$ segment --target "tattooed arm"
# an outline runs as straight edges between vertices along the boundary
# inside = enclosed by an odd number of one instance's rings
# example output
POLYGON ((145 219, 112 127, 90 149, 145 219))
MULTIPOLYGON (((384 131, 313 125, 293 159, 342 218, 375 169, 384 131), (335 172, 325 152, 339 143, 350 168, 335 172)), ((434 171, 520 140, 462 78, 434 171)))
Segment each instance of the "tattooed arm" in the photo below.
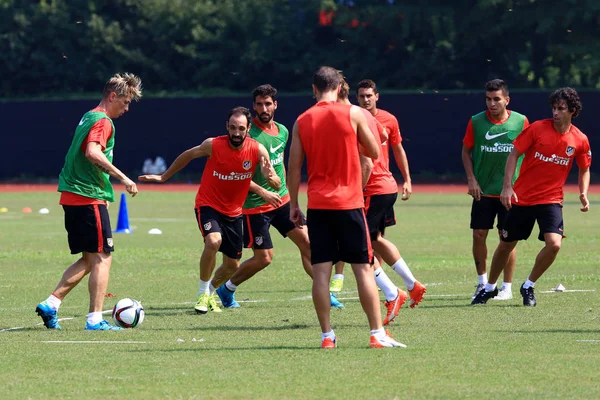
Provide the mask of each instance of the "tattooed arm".
POLYGON ((134 196, 138 193, 138 190, 136 184, 110 162, 103 153, 101 145, 96 142, 89 142, 86 147, 85 156, 92 164, 102 171, 119 180, 123 184, 125 185, 127 192, 134 196))

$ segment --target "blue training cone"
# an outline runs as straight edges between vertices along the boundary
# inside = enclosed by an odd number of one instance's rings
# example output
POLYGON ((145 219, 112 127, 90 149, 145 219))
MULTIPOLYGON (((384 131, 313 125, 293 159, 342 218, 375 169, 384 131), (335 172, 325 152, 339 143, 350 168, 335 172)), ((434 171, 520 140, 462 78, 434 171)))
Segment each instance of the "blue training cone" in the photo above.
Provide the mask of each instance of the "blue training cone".
POLYGON ((117 228, 113 233, 126 233, 128 234, 132 232, 130 229, 129 224, 128 213, 126 201, 126 196, 124 192, 121 195, 119 211, 117 226, 117 228))

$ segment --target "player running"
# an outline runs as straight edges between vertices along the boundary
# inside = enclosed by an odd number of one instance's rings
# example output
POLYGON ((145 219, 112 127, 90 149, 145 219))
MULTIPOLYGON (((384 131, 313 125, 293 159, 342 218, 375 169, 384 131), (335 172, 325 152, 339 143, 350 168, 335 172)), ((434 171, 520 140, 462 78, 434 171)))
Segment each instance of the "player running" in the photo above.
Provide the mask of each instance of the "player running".
POLYGON ((163 175, 144 175, 139 177, 140 181, 164 183, 193 159, 204 157, 208 157, 195 201, 195 213, 199 228, 204 238, 204 247, 200 260, 200 282, 197 302, 194 308, 197 313, 205 314, 210 310, 214 312, 222 312, 216 301, 215 287, 210 286, 210 280, 216 264, 217 251, 223 253, 223 269, 232 273, 238 268, 243 247, 242 206, 248 192, 252 178, 258 170, 269 185, 277 190, 281 189, 281 180, 271 165, 269 154, 264 146, 251 138, 247 138, 251 117, 249 110, 243 107, 236 107, 229 112, 226 127, 229 134, 213 138, 208 138, 200 145, 187 150, 179 155, 163 175))
MULTIPOLYGON (((271 226, 275 227, 284 238, 289 237, 299 249, 304 270, 312 279, 312 267, 310 263, 310 245, 307 230, 302 227, 296 227, 290 220, 289 194, 285 179, 284 154, 289 134, 287 128, 274 120, 274 113, 278 106, 277 99, 277 90, 272 86, 267 84, 257 87, 253 92, 253 106, 256 116, 250 125, 249 136, 257 141, 269 150, 271 163, 282 184, 278 190, 273 189, 261 174, 255 174, 252 180, 249 193, 243 206, 244 247, 253 248, 253 256, 241 263, 239 268, 223 285, 223 280, 227 279, 222 268, 217 269, 211 283, 218 288, 216 292, 225 308, 236 308, 241 306, 234 298, 237 287, 271 264, 273 257, 273 243, 269 231, 271 226)), ((331 293, 330 298, 331 306, 338 308, 344 307, 331 293)))

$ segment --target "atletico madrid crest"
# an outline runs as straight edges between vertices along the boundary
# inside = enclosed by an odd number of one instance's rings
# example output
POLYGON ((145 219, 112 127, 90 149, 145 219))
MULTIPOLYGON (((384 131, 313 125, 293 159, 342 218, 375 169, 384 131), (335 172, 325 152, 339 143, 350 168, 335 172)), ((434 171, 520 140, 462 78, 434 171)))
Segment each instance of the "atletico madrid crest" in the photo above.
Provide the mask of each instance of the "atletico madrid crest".
POLYGON ((568 146, 566 150, 566 155, 568 156, 572 156, 574 153, 575 149, 576 148, 572 146, 568 146))
POLYGON ((255 238, 256 245, 258 245, 258 246, 262 245, 263 241, 263 237, 261 236, 259 236, 255 238))
POLYGON ((252 165, 252 162, 248 160, 243 162, 243 168, 246 170, 250 169, 252 165))
POLYGON ((212 227, 212 226, 211 222, 208 222, 203 225, 205 231, 207 231, 211 229, 212 227))

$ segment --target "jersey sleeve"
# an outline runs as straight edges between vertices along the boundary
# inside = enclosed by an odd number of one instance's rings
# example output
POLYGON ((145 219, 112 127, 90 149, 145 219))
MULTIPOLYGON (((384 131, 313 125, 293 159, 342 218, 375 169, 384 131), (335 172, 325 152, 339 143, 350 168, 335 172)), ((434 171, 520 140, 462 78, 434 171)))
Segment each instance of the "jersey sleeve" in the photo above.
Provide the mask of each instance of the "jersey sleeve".
POLYGON ((472 123, 472 119, 469 119, 464 138, 463 139, 463 143, 467 148, 472 149, 474 146, 474 133, 472 123))
POLYGON ((396 145, 401 143, 402 141, 398 120, 393 115, 392 118, 392 122, 390 125, 391 132, 388 132, 389 137, 388 140, 391 145, 396 145))
POLYGON ((93 142, 99 143, 103 151, 106 147, 106 145, 112 134, 112 125, 107 118, 102 118, 95 123, 91 128, 86 138, 83 142, 81 148, 84 152, 88 143, 93 142))
POLYGON ((524 130, 531 125, 530 124, 530 123, 527 117, 525 117, 523 126, 523 130, 524 130))
POLYGON ((535 125, 530 125, 520 133, 517 137, 513 142, 514 147, 522 154, 526 152, 533 143, 535 139, 535 125))
POLYGON ((581 149, 576 156, 576 160, 578 168, 582 169, 587 168, 591 166, 591 159, 592 157, 591 150, 588 138, 585 136, 583 136, 581 149))

